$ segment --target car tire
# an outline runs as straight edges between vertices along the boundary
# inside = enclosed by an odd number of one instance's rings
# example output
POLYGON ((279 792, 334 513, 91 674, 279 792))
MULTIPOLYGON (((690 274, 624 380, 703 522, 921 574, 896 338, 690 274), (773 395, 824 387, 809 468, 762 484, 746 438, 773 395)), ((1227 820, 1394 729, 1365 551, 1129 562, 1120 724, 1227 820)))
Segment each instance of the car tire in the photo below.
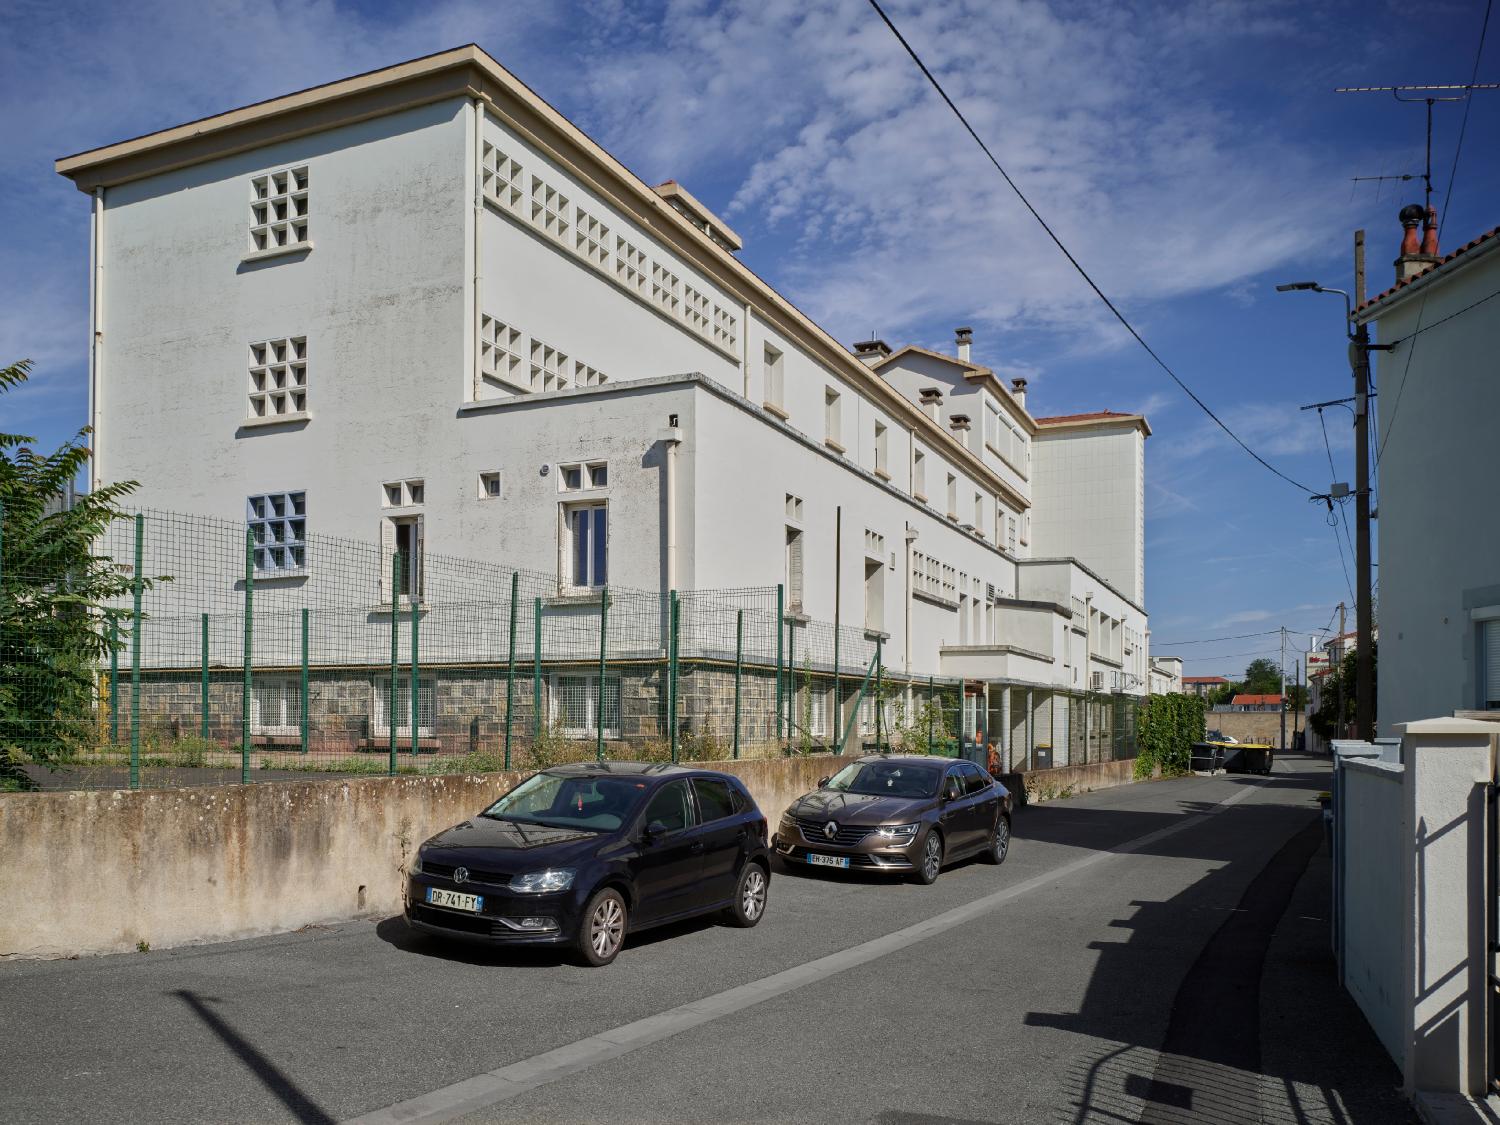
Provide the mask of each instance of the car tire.
POLYGON ((582 913, 575 943, 576 953, 584 964, 591 967, 599 967, 612 963, 622 947, 628 928, 628 909, 622 895, 616 889, 605 887, 591 895, 582 913))
POLYGON ((1010 817, 1002 812, 998 818, 990 840, 983 854, 983 859, 988 863, 996 865, 1002 864, 1007 856, 1011 833, 1010 817))
POLYGON ((731 906, 725 912, 730 923, 738 928, 751 928, 758 924, 764 914, 768 896, 769 878, 767 871, 759 862, 752 861, 745 864, 736 886, 731 906))
POLYGON ((930 830, 924 842, 922 853, 919 857, 914 877, 915 881, 923 885, 930 885, 936 881, 941 871, 945 850, 945 844, 940 831, 934 828, 930 830))

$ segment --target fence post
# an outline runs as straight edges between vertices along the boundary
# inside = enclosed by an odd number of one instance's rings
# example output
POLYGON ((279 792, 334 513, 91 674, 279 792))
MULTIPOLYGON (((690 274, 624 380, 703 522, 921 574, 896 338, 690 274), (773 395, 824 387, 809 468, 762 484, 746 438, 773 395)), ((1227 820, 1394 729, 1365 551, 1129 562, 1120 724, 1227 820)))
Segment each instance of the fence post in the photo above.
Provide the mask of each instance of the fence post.
POLYGON ((389 678, 388 723, 389 746, 388 751, 388 775, 395 775, 397 768, 398 740, 397 727, 397 699, 399 644, 399 616, 402 576, 402 556, 397 552, 392 555, 392 595, 390 637, 391 649, 389 678))
POLYGON ((507 665, 506 706, 504 737, 504 769, 508 771, 511 767, 512 716, 514 695, 515 653, 517 618, 516 606, 518 591, 519 571, 513 571, 512 577, 509 610, 509 641, 507 665))
POLYGON ((210 659, 209 655, 210 639, 209 614, 203 613, 201 619, 201 662, 200 685, 200 708, 201 712, 200 729, 200 737, 205 741, 209 738, 210 724, 210 659))
POLYGON ((144 516, 138 513, 135 518, 134 566, 132 588, 133 603, 132 622, 131 717, 130 789, 140 789, 140 669, 142 620, 143 558, 143 538, 144 516))
POLYGON ((538 596, 534 601, 533 702, 534 708, 534 742, 540 742, 542 725, 542 600, 538 596))
POLYGON ((301 671, 300 694, 300 729, 301 753, 305 755, 309 752, 309 721, 310 699, 309 654, 310 609, 304 607, 301 611, 301 671))
POLYGON ((788 742, 795 736, 795 726, 793 718, 796 697, 795 674, 795 622, 788 622, 786 627, 787 635, 787 678, 790 686, 786 694, 786 730, 788 742))
POLYGON ((932 754, 934 750, 933 743, 934 733, 933 726, 935 699, 935 680, 934 676, 929 676, 927 707, 927 753, 932 754))
POLYGON ((775 693, 776 721, 776 737, 778 741, 783 737, 783 696, 784 692, 783 669, 783 643, 785 627, 784 612, 784 584, 778 584, 776 590, 776 615, 775 619, 776 639, 776 670, 775 693))
POLYGON ((254 572, 254 533, 247 527, 245 539, 244 615, 242 656, 241 783, 249 783, 253 660, 253 594, 254 572))
POLYGON ((882 735, 883 731, 882 724, 883 657, 882 652, 882 640, 877 637, 876 644, 876 675, 875 708, 875 724, 876 748, 878 753, 883 750, 882 735))
POLYGON ((600 642, 595 722, 596 730, 596 760, 602 762, 604 758, 604 723, 605 681, 607 665, 607 614, 609 602, 609 594, 607 585, 601 589, 600 612, 600 642))
POLYGON ((670 593, 669 610, 668 694, 668 709, 667 722, 669 730, 670 750, 671 761, 675 763, 679 758, 678 742, 677 709, 678 677, 679 606, 677 592, 673 589, 670 593))
POLYGON ((411 752, 414 758, 419 752, 419 729, 420 707, 419 674, 419 613, 416 598, 412 597, 409 601, 411 613, 410 702, 411 730, 411 752))
POLYGON ((741 684, 743 657, 743 609, 738 609, 736 617, 736 642, 732 752, 732 757, 737 760, 740 755, 741 684))
POLYGON ((114 611, 109 612, 110 631, 110 720, 111 746, 117 748, 119 743, 119 651, 118 618, 114 611))

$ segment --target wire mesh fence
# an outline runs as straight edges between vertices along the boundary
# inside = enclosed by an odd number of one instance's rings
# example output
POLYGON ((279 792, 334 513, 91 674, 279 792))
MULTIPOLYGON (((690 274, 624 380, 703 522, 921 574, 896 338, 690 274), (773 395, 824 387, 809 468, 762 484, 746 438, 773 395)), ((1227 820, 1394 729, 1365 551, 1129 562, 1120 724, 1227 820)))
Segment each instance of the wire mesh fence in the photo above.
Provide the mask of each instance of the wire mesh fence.
POLYGON ((878 641, 861 629, 787 615, 779 587, 658 592, 613 586, 579 590, 563 586, 556 575, 421 551, 398 542, 368 543, 303 533, 296 507, 285 496, 242 523, 146 510, 111 525, 96 550, 123 579, 120 596, 40 620, 28 611, 27 590, 66 588, 67 574, 0 576, 0 786, 10 788, 135 788, 367 774, 435 773, 533 768, 582 758, 687 761, 875 747, 965 754, 993 768, 1036 768, 1122 755, 1120 705, 1095 701, 1093 727, 1086 732, 1082 698, 1055 691, 892 675, 878 641))

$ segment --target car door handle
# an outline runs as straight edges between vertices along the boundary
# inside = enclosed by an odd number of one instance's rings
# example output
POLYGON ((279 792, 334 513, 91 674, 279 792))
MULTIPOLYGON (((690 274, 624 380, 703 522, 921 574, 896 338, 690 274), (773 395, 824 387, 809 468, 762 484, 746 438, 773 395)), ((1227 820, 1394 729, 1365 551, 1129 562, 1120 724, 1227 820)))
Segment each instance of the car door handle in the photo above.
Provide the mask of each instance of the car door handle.
POLYGON ((704 852, 705 848, 704 844, 701 840, 692 842, 689 846, 689 850, 690 854, 700 854, 704 852))

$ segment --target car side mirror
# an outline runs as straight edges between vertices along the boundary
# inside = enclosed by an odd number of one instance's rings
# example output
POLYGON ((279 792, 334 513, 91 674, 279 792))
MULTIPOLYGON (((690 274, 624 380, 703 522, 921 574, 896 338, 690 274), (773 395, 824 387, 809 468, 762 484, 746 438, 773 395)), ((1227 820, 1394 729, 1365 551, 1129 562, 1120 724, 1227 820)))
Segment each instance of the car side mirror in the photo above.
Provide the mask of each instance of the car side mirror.
POLYGON ((827 787, 828 784, 832 776, 826 775, 818 779, 817 786, 819 789, 827 787))
POLYGON ((667 834, 668 829, 664 822, 654 820, 647 824, 643 831, 642 838, 645 843, 650 844, 657 842, 667 834))

